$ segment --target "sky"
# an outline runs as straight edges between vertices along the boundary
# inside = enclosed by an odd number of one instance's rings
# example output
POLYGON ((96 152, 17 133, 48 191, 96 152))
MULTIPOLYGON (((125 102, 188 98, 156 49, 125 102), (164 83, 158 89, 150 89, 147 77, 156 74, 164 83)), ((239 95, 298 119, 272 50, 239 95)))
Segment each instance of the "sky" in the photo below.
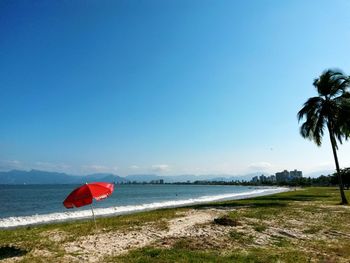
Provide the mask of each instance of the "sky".
MULTIPOLYGON (((110 172, 121 175, 152 173, 164 175, 191 174, 237 175, 255 172, 274 173, 281 170, 299 169, 305 173, 334 169, 333 156, 326 132, 321 148, 300 136, 296 114, 308 98, 317 95, 312 83, 326 68, 338 68, 350 75, 350 1, 344 0, 326 1, 230 0, 197 0, 41 1, 4 1, 0 2, 0 170, 21 169, 36 169, 80 174, 110 172)), ((339 160, 342 167, 350 166, 350 142, 346 142, 339 148, 339 160)))

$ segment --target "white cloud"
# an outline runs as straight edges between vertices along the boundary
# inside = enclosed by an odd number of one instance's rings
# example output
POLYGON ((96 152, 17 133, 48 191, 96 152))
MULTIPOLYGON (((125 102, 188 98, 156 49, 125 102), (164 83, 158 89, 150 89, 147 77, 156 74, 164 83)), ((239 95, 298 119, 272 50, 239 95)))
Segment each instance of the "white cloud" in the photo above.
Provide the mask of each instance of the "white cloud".
POLYGON ((49 171, 56 171, 65 172, 72 166, 62 163, 54 163, 38 161, 38 162, 35 163, 32 168, 35 169, 49 171))
POLYGON ((158 172, 164 172, 169 171, 169 167, 170 169, 169 165, 165 164, 159 164, 155 165, 152 165, 151 169, 153 170, 151 171, 158 172))
POLYGON ((0 170, 6 170, 19 169, 23 167, 21 166, 23 166, 21 162, 17 160, 1 160, 0 163, 0 170))
POLYGON ((249 165, 249 169, 254 170, 260 171, 264 171, 268 170, 272 168, 272 165, 268 162, 261 161, 263 162, 259 162, 253 163, 249 165))
MULTIPOLYGON (((308 173, 318 172, 322 171, 335 170, 335 166, 334 162, 324 162, 320 163, 316 163, 311 165, 309 165, 303 169, 303 172, 308 173)), ((344 167, 346 166, 341 166, 341 168, 344 167)))
POLYGON ((118 169, 118 167, 114 166, 108 166, 96 164, 93 164, 89 165, 85 165, 81 166, 83 172, 92 173, 101 173, 112 172, 112 173, 117 171, 118 169))
POLYGON ((135 165, 131 165, 129 168, 133 170, 136 170, 140 168, 139 166, 135 165))

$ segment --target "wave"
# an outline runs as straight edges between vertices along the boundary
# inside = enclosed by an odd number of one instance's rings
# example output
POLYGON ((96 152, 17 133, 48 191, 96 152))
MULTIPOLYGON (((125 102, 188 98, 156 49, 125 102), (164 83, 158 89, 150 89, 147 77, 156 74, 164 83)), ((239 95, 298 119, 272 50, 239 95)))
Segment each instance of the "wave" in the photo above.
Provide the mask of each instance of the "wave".
MULTIPOLYGON (((174 200, 142 204, 138 205, 132 205, 93 209, 96 216, 102 216, 117 215, 163 208, 177 207, 222 200, 229 200, 240 199, 288 191, 288 188, 266 188, 264 189, 255 189, 251 191, 238 193, 233 193, 210 196, 205 196, 183 200, 174 200)), ((91 210, 82 210, 78 211, 71 211, 55 213, 36 215, 15 217, 1 218, 0 221, 0 228, 11 228, 20 226, 24 226, 56 222, 78 219, 89 218, 92 216, 91 210)))

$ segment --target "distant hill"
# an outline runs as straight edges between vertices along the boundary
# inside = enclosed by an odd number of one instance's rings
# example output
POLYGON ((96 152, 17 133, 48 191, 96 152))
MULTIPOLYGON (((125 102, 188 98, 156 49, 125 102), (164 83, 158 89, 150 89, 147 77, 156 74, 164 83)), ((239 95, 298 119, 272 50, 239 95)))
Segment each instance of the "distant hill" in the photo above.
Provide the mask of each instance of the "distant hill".
MULTIPOLYGON (((250 181, 253 177, 262 175, 263 173, 265 176, 270 174, 259 172, 255 172, 257 173, 252 173, 244 175, 239 175, 226 177, 226 180, 223 181, 250 181)), ((216 179, 220 179, 221 177, 217 178, 213 178, 213 180, 216 179)))
POLYGON ((336 172, 335 169, 333 170, 326 170, 320 171, 304 174, 303 173, 303 177, 307 177, 316 178, 322 175, 328 176, 326 175, 331 175, 336 172))
POLYGON ((128 181, 145 182, 149 182, 153 180, 158 180, 163 179, 165 183, 185 182, 190 181, 190 182, 207 180, 205 181, 226 181, 226 182, 239 180, 240 181, 250 181, 254 176, 261 175, 261 173, 253 173, 251 174, 243 175, 239 176, 221 175, 215 175, 211 174, 207 175, 192 175, 188 174, 184 175, 166 176, 162 176, 151 174, 147 174, 129 175, 124 178, 128 180, 128 181))
POLYGON ((127 181, 126 179, 112 174, 93 174, 85 176, 78 176, 70 175, 63 173, 51 172, 36 170, 25 171, 17 170, 13 170, 6 172, 0 172, 0 184, 81 184, 86 182, 101 181, 114 182, 118 183, 127 181))
POLYGON ((77 178, 75 178, 63 173, 41 171, 37 170, 25 171, 15 170, 7 172, 0 172, 0 184, 56 184, 68 182, 69 183, 76 183, 77 178))
POLYGON ((86 182, 102 181, 109 182, 121 183, 122 182, 127 182, 128 180, 123 177, 121 177, 117 175, 106 173, 95 173, 97 174, 92 174, 85 176, 81 176, 81 177, 83 181, 86 180, 86 182))
POLYGON ((183 175, 167 176, 163 176, 148 174, 140 174, 136 175, 129 175, 125 177, 128 180, 132 182, 134 181, 139 182, 149 182, 153 180, 158 180, 163 179, 165 183, 185 182, 189 181, 191 182, 203 180, 209 180, 216 176, 210 175, 203 175, 199 176, 195 175, 183 175))
POLYGON ((0 172, 0 184, 81 184, 86 182, 101 181, 113 182, 120 183, 131 182, 135 181, 140 183, 163 179, 165 183, 184 182, 190 181, 191 182, 203 180, 214 181, 225 181, 246 180, 250 180, 255 174, 240 176, 231 176, 209 175, 187 175, 165 176, 161 176, 153 174, 143 174, 129 175, 125 177, 121 177, 117 175, 106 173, 99 173, 82 176, 71 175, 64 173, 51 172, 38 170, 23 171, 19 170, 12 170, 5 172, 0 172))
MULTIPOLYGON (((120 183, 132 182, 135 181, 139 183, 163 179, 165 183, 184 182, 190 181, 190 182, 206 180, 207 181, 223 181, 227 182, 234 181, 250 181, 255 176, 259 176, 263 173, 254 173, 243 175, 232 176, 228 175, 215 175, 211 174, 205 175, 188 175, 190 174, 171 176, 161 176, 153 174, 143 174, 129 175, 125 177, 120 177, 120 176, 108 173, 98 173, 81 176, 71 175, 64 173, 52 172, 37 170, 24 171, 18 170, 13 170, 5 172, 0 172, 0 184, 82 184, 86 182, 102 181, 120 183)), ((314 177, 312 178, 335 173, 331 170, 322 171, 305 174, 304 177, 314 177)))
POLYGON ((134 175, 129 175, 125 177, 126 180, 132 182, 134 181, 139 182, 149 182, 149 181, 162 179, 165 178, 157 175, 151 174, 136 174, 134 175))

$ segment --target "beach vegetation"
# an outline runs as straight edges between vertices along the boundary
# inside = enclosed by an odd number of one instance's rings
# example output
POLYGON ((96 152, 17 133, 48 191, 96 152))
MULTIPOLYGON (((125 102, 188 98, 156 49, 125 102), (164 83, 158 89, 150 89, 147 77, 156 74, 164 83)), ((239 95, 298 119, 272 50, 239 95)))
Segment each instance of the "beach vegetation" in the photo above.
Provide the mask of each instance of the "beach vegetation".
POLYGON ((263 232, 268 228, 266 224, 262 223, 258 223, 254 225, 254 230, 259 232, 263 232))
POLYGON ((230 226, 238 226, 239 224, 239 222, 237 218, 233 217, 223 216, 224 217, 215 218, 214 221, 215 224, 230 226))
POLYGON ((325 128, 327 127, 331 144, 337 173, 342 204, 348 204, 348 202, 344 192, 344 188, 337 154, 338 142, 341 144, 344 139, 347 140, 350 136, 350 93, 348 90, 350 83, 350 78, 342 72, 337 70, 326 70, 320 77, 314 80, 313 85, 317 90, 318 96, 309 98, 304 104, 302 108, 298 113, 298 121, 305 119, 300 128, 300 132, 303 137, 314 141, 319 146, 321 146, 325 128))
MULTIPOLYGON (((109 253, 103 254, 97 261, 102 262, 294 262, 348 262, 350 258, 349 244, 350 240, 350 210, 348 206, 338 206, 339 190, 334 187, 311 187, 267 196, 263 196, 242 200, 225 201, 191 206, 183 208, 163 209, 132 214, 105 218, 97 218, 97 230, 91 220, 85 220, 26 227, 22 227, 0 231, 0 259, 8 259, 15 258, 19 262, 80 262, 95 256, 96 251, 84 250, 70 251, 66 248, 74 244, 83 248, 91 238, 99 243, 98 237, 109 236, 114 236, 115 240, 105 239, 106 246, 115 246, 114 242, 118 241, 118 237, 130 233, 136 233, 150 228, 154 229, 154 234, 160 236, 144 246, 131 246, 125 253, 113 255, 109 253), (166 233, 169 220, 182 220, 182 216, 191 211, 192 215, 197 211, 202 214, 206 211, 217 211, 221 211, 222 217, 231 218, 239 222, 238 226, 222 225, 216 224, 212 221, 194 226, 179 236, 161 236, 161 233, 166 233), (197 235, 202 230, 207 231, 208 235, 197 235), (210 229, 216 229, 213 233, 210 229)), ((345 194, 350 198, 350 192, 345 189, 345 194)))

